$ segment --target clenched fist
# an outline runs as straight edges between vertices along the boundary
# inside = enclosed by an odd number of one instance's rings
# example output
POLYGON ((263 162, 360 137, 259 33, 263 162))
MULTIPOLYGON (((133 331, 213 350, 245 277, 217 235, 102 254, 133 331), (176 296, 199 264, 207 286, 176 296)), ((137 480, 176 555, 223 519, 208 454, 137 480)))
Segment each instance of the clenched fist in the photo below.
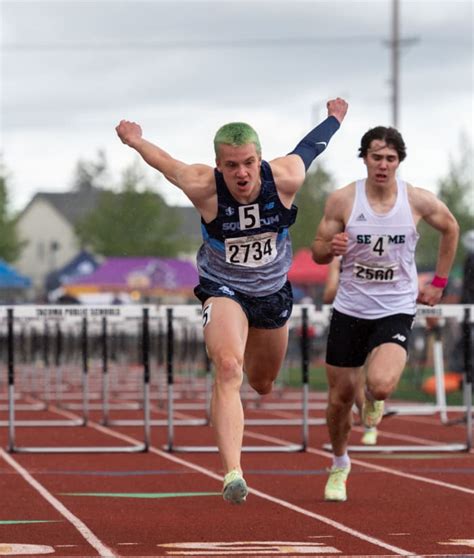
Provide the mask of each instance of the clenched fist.
POLYGON ((119 124, 115 129, 116 129, 117 134, 123 143, 131 147, 135 147, 142 139, 142 131, 141 127, 137 123, 125 120, 121 120, 119 124))

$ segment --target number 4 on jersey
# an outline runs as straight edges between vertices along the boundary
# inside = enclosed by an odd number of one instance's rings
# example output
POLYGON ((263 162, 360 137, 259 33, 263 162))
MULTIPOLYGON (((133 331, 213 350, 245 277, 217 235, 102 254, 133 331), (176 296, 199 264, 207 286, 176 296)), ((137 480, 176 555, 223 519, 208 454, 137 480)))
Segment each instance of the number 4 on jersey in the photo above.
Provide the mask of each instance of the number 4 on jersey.
POLYGON ((384 247, 384 237, 379 235, 378 239, 376 236, 376 240, 373 246, 372 251, 376 253, 380 256, 382 256, 385 250, 384 247))

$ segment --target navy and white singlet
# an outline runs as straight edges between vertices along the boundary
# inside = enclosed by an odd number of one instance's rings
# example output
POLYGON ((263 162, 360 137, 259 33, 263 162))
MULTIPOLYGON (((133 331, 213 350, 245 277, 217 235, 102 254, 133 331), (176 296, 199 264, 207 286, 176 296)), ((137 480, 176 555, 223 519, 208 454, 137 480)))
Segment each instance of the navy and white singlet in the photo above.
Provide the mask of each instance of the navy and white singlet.
POLYGON ((222 173, 215 169, 215 175, 218 206, 217 216, 212 222, 206 223, 201 219, 203 242, 197 254, 197 265, 200 276, 252 296, 264 296, 274 293, 283 287, 287 280, 287 275, 292 259, 292 249, 288 228, 295 222, 297 209, 293 204, 289 210, 280 201, 269 162, 261 161, 261 190, 257 199, 251 204, 240 204, 230 193, 224 181, 222 173))

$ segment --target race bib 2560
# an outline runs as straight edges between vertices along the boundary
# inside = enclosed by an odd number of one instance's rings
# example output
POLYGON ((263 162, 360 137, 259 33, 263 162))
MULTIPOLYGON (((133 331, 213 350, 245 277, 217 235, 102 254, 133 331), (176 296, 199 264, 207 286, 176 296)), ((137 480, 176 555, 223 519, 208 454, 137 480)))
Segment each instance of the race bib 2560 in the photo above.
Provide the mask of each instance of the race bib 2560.
POLYGON ((390 282, 398 280, 398 264, 391 264, 384 266, 377 265, 379 266, 355 262, 353 270, 354 279, 365 282, 390 282))

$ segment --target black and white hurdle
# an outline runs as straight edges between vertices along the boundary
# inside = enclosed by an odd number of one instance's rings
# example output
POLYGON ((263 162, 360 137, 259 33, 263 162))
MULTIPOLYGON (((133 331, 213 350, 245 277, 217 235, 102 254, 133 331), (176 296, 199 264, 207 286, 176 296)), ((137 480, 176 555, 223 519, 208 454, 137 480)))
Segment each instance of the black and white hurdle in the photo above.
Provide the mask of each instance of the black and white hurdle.
MULTIPOLYGON (((20 453, 103 453, 126 452, 143 452, 148 450, 150 438, 150 396, 149 392, 150 372, 150 346, 149 323, 155 312, 155 308, 150 306, 129 305, 105 306, 45 306, 26 305, 9 307, 5 306, 0 307, 0 321, 6 324, 8 392, 8 451, 20 453), (101 324, 104 332, 109 321, 132 321, 141 323, 143 383, 143 442, 135 445, 121 446, 96 446, 92 447, 76 446, 58 446, 54 447, 34 446, 18 446, 16 440, 15 393, 15 332, 20 323, 29 320, 46 320, 54 322, 64 322, 79 323, 81 328, 82 380, 82 418, 79 426, 86 426, 89 419, 89 337, 88 333, 90 324, 101 324)), ((30 421, 30 426, 44 426, 41 422, 30 421)))

